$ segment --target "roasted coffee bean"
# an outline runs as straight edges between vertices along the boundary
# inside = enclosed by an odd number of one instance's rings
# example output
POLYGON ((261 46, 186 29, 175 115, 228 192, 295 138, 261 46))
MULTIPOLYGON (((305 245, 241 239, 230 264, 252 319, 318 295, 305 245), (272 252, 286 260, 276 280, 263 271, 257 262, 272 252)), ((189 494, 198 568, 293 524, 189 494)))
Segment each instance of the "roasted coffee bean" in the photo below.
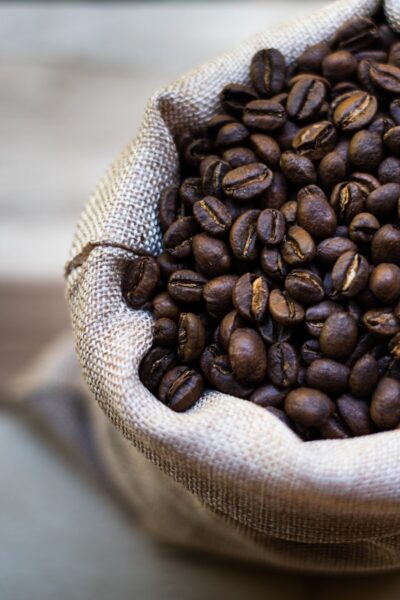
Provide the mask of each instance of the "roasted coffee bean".
POLYGON ((388 183, 395 183, 400 184, 400 159, 392 156, 389 156, 382 161, 378 169, 378 176, 379 180, 382 185, 388 183))
POLYGON ((171 297, 178 302, 187 303, 193 303, 200 302, 202 298, 203 288, 207 281, 203 275, 197 272, 188 269, 176 271, 170 278, 168 284, 168 291, 171 297))
POLYGON ((160 274, 160 270, 157 261, 153 257, 145 256, 141 256, 128 263, 125 269, 122 281, 122 293, 128 305, 135 309, 139 309, 152 298, 159 282, 160 274))
POLYGON ((395 224, 385 224, 375 234, 371 243, 371 250, 372 258, 375 264, 390 262, 400 266, 400 226, 395 224))
POLYGON ((336 32, 333 41, 334 46, 346 49, 352 52, 357 52, 373 45, 379 40, 379 31, 373 21, 366 17, 355 17, 345 22, 336 32))
POLYGON ((322 191, 316 186, 310 185, 300 191, 298 195, 297 218, 298 224, 302 227, 315 239, 320 239, 332 236, 336 230, 337 224, 337 220, 335 212, 326 199, 322 191))
POLYGON ((355 133, 350 142, 349 149, 349 156, 352 166, 356 169, 367 172, 374 172, 377 168, 382 160, 383 156, 383 146, 381 138, 379 134, 366 130, 362 130, 355 133))
POLYGON ((181 311, 180 307, 176 304, 168 292, 161 292, 155 296, 152 302, 152 308, 155 319, 167 318, 177 322, 179 318, 181 311))
POLYGON ((237 280, 233 289, 232 294, 233 304, 240 315, 249 320, 257 322, 261 322, 265 318, 268 305, 269 290, 267 281, 264 276, 250 273, 246 273, 237 280))
POLYGON ((306 264, 312 261, 316 253, 315 243, 309 233, 303 228, 296 225, 291 227, 290 227, 285 237, 285 240, 282 246, 282 256, 285 262, 291 266, 298 266, 306 264))
POLYGON ((199 399, 203 391, 204 385, 203 377, 195 370, 186 366, 178 366, 167 372, 162 379, 159 390, 159 397, 161 401, 174 411, 179 412, 185 411, 192 407, 199 399))
POLYGON ((322 354, 321 349, 319 343, 317 339, 309 339, 304 342, 301 347, 300 352, 301 358, 303 362, 307 365, 309 365, 313 362, 322 358, 322 354))
POLYGON ((340 292, 334 287, 332 279, 331 273, 327 272, 324 277, 323 281, 324 291, 325 289, 325 294, 329 299, 334 301, 341 300, 340 292))
POLYGON ((232 298, 232 293, 239 276, 226 274, 214 278, 206 283, 203 289, 203 298, 206 304, 206 311, 214 318, 219 319, 233 309, 232 298))
POLYGON ((388 94, 394 94, 398 95, 400 92, 400 69, 394 65, 378 63, 372 63, 369 72, 371 80, 378 90, 388 94))
POLYGON ((285 74, 285 60, 282 54, 277 49, 265 49, 257 52, 253 57, 251 62, 250 71, 251 80, 256 91, 263 96, 272 96, 281 92, 284 86, 285 74))
POLYGON ((353 132, 363 128, 369 124, 374 117, 378 107, 377 99, 373 96, 364 91, 355 91, 349 95, 345 94, 344 96, 338 98, 336 104, 332 117, 334 125, 345 132, 353 132))
POLYGON ((196 201, 201 199, 204 195, 202 188, 202 182, 200 177, 191 177, 184 180, 179 188, 179 195, 182 201, 187 207, 191 207, 196 201))
POLYGON ((251 329, 245 328, 239 328, 234 331, 230 337, 228 350, 229 358, 234 373, 237 378, 242 381, 255 383, 261 381, 265 378, 267 369, 267 353, 263 341, 257 332, 251 329))
POLYGON ((389 263, 381 263, 372 270, 369 282, 369 286, 374 295, 385 304, 392 304, 400 295, 400 269, 397 265, 389 263))
POLYGON ((171 254, 174 258, 179 260, 187 258, 192 254, 192 238, 196 231, 197 225, 196 221, 191 217, 183 217, 172 223, 165 233, 163 239, 164 246, 167 252, 171 254))
POLYGON ((178 355, 183 362, 193 362, 198 358, 199 358, 204 348, 205 340, 205 329, 202 321, 196 314, 183 312, 180 316, 178 327, 178 355))
POLYGON ((318 259, 324 266, 329 267, 333 266, 338 258, 344 253, 348 251, 356 252, 356 244, 351 240, 346 237, 329 237, 318 244, 316 255, 318 259))
POLYGON ((222 346, 225 350, 228 350, 229 340, 232 334, 236 329, 245 327, 246 323, 245 319, 240 315, 238 311, 232 310, 223 318, 220 324, 219 333, 219 339, 222 346))
POLYGON ((279 209, 286 202, 287 196, 287 184, 286 180, 283 175, 279 172, 274 172, 271 183, 261 198, 261 208, 275 208, 279 209))
POLYGON ((348 237, 349 231, 349 229, 347 225, 338 225, 338 226, 335 232, 335 236, 340 237, 348 237))
POLYGON ((249 132, 247 128, 242 123, 236 122, 232 122, 222 126, 218 132, 215 143, 218 148, 224 148, 228 147, 242 144, 249 136, 249 132))
POLYGON ((286 342, 272 344, 268 350, 267 367, 267 372, 269 380, 275 385, 281 388, 286 388, 295 384, 298 376, 299 363, 295 349, 288 342, 286 342))
POLYGON ((264 210, 259 214, 257 222, 257 235, 261 242, 268 245, 277 245, 281 243, 284 237, 286 227, 285 218, 279 210, 269 208, 264 210))
POLYGON ((249 400, 259 406, 266 407, 278 407, 282 405, 287 393, 286 391, 278 388, 269 383, 257 388, 249 398, 249 400))
POLYGON ((257 162, 257 156, 253 151, 248 148, 239 146, 237 147, 229 148, 223 152, 223 160, 230 164, 231 168, 234 169, 248 164, 257 162))
POLYGON ((308 47, 301 53, 297 60, 297 63, 299 71, 316 73, 320 73, 322 62, 326 55, 331 52, 331 48, 327 42, 323 41, 308 47))
POLYGON ((357 295, 364 288, 367 283, 369 275, 369 268, 368 263, 364 256, 354 251, 347 251, 338 258, 332 270, 332 280, 335 290, 345 297, 352 297, 357 295))
POLYGON ((283 261, 281 253, 277 248, 273 247, 269 247, 265 246, 262 250, 260 256, 260 260, 262 269, 271 280, 276 281, 282 281, 288 273, 289 269, 287 264, 283 261))
POLYGON ((388 130, 396 125, 393 120, 387 117, 376 117, 368 127, 368 131, 378 134, 382 138, 388 130))
POLYGON ((215 346, 210 346, 202 353, 201 363, 202 371, 213 386, 221 392, 245 399, 249 397, 253 391, 253 387, 248 384, 240 383, 235 377, 230 364, 228 355, 223 354, 219 354, 215 346))
POLYGON ((302 322, 304 318, 304 310, 302 306, 292 298, 286 291, 282 291, 278 289, 271 290, 269 297, 269 310, 272 317, 279 323, 285 326, 291 327, 302 322))
POLYGON ((285 400, 285 413, 295 422, 306 427, 320 427, 332 414, 334 410, 334 405, 330 398, 324 393, 316 389, 305 387, 300 387, 289 392, 285 400))
POLYGON ((356 214, 363 211, 366 194, 365 194, 360 185, 355 182, 342 182, 335 186, 331 193, 330 202, 331 205, 335 211, 339 220, 349 223, 353 219, 356 214))
POLYGON ((254 209, 247 211, 237 218, 231 229, 229 239, 232 251, 236 258, 247 261, 255 260, 258 254, 259 246, 256 229, 257 225, 257 220, 261 211, 254 209))
POLYGON ((305 324, 309 333, 315 337, 319 337, 323 326, 328 317, 335 312, 341 312, 345 309, 339 304, 329 300, 325 300, 308 308, 305 313, 305 324))
POLYGON ((400 329, 400 322, 393 312, 390 308, 375 308, 377 309, 372 309, 366 312, 363 317, 363 322, 368 331, 377 335, 386 337, 390 337, 396 334, 400 329))
POLYGON ((389 183, 381 186, 371 192, 366 201, 366 209, 378 217, 388 217, 396 211, 400 196, 400 185, 396 183, 389 183))
POLYGON ((209 119, 206 125, 207 129, 210 134, 214 134, 216 132, 224 125, 230 122, 234 122, 236 119, 235 117, 229 114, 225 113, 218 113, 209 119))
POLYGON ((286 202, 282 205, 280 210, 284 217, 287 224, 288 225, 293 225, 296 223, 297 213, 297 201, 293 200, 291 200, 286 202))
POLYGON ((177 337, 177 324, 171 319, 163 317, 156 320, 154 324, 153 335, 153 341, 156 345, 165 346, 172 346, 176 343, 177 337))
POLYGON ((214 236, 221 236, 227 233, 232 225, 233 219, 231 214, 222 201, 215 197, 211 196, 207 196, 196 202, 193 207, 193 214, 196 220, 203 230, 214 236))
POLYGON ((322 300, 324 296, 324 290, 322 282, 319 276, 308 270, 300 269, 295 269, 289 273, 285 280, 285 288, 292 298, 304 305, 316 304, 322 300))
POLYGON ((302 156, 305 156, 313 161, 321 159, 335 147, 337 137, 335 128, 330 121, 321 121, 321 122, 306 126, 299 130, 295 136, 292 143, 293 149, 302 156))
POLYGON ((320 184, 325 191, 330 192, 336 184, 344 180, 346 173, 346 162, 337 151, 332 151, 323 157, 318 166, 318 180, 320 184))
POLYGON ((177 364, 177 356, 173 349, 159 346, 154 346, 149 350, 140 363, 139 372, 140 379, 144 385, 148 388, 151 393, 156 394, 158 390, 161 380, 166 372, 177 364))
POLYGON ((159 214, 160 224, 163 234, 173 222, 184 215, 183 214, 178 194, 179 187, 175 185, 171 185, 163 191, 160 198, 159 207, 159 214))
POLYGON ((349 379, 349 386, 352 394, 358 398, 366 398, 370 396, 375 388, 378 381, 379 375, 378 365, 376 359, 370 354, 365 354, 356 361, 351 371, 349 379))
POLYGON ((213 147, 212 141, 208 138, 199 138, 192 141, 185 147, 184 154, 184 159, 187 164, 192 167, 198 167, 203 159, 209 154, 211 154, 213 147))
POLYGON ((202 179, 206 170, 209 166, 211 164, 215 162, 216 161, 220 161, 220 157, 218 155, 214 154, 209 154, 211 155, 206 156, 201 162, 199 166, 199 172, 201 179, 202 179))
POLYGON ((307 370, 307 381, 309 386, 320 390, 328 394, 335 395, 341 394, 347 389, 350 372, 350 369, 344 365, 331 359, 317 359, 310 364, 307 370))
POLYGON ((357 214, 352 220, 349 225, 349 235, 352 241, 353 241, 357 244, 362 244, 369 243, 372 239, 375 233, 379 230, 380 226, 379 222, 373 214, 365 212, 357 214))
POLYGON ((202 183, 203 191, 206 196, 222 197, 223 193, 222 186, 223 177, 231 170, 230 164, 217 158, 214 160, 209 162, 207 166, 205 167, 202 178, 202 183))
POLYGON ((371 404, 370 413, 373 422, 381 429, 391 429, 397 427, 400 421, 400 383, 396 379, 385 377, 380 380, 373 395, 371 404))
POLYGON ((249 102, 246 106, 243 113, 243 122, 247 127, 259 129, 263 131, 272 131, 281 127, 282 127, 286 120, 286 112, 282 104, 273 100, 260 99, 249 102))
POLYGON ((219 239, 212 237, 205 233, 195 235, 192 242, 193 254, 198 270, 207 277, 214 277, 231 272, 232 263, 232 259, 226 243, 219 239))
POLYGON ((240 116, 246 104, 252 100, 256 99, 258 95, 251 87, 239 84, 227 84, 222 90, 220 96, 223 109, 229 112, 229 111, 240 116))
POLYGON ((354 182, 358 184, 362 192, 366 195, 370 194, 373 190, 378 188, 381 184, 376 177, 369 173, 355 172, 350 174, 349 180, 354 182))
POLYGON ((261 163, 251 163, 232 170, 225 175, 222 186, 225 194, 232 197, 236 200, 247 201, 263 193, 269 186, 272 180, 272 172, 267 166, 261 163))
POLYGON ((290 120, 287 119, 283 126, 278 130, 274 134, 279 144, 282 151, 292 149, 292 145, 293 141, 299 130, 299 125, 290 120))
POLYGON ((287 112, 289 117, 297 121, 301 122, 309 120, 313 118, 317 118, 322 105, 326 96, 326 88, 324 84, 317 79, 310 76, 310 78, 297 81, 290 90, 286 106, 287 112))
POLYGON ((369 415, 369 404, 363 400, 354 398, 349 394, 343 394, 337 401, 338 412, 354 436, 358 436, 370 434, 374 432, 374 426, 369 415))
MULTIPOLYGON (((300 81, 309 80, 311 76, 316 80, 320 81, 321 82, 325 85, 327 89, 330 87, 330 82, 324 77, 320 74, 314 74, 310 75, 309 73, 299 73, 295 75, 294 75, 289 79, 288 84, 289 89, 293 87, 294 85, 300 81)), ((288 74, 289 76, 289 71, 288 74)))
POLYGON ((400 156, 400 126, 395 126, 390 129, 385 133, 384 137, 384 141, 390 152, 396 156, 400 156))
MULTIPOLYGON (((279 163, 281 152, 279 145, 275 139, 270 136, 256 133, 250 136, 250 142, 255 152, 259 159, 271 169, 276 169, 279 165, 279 163)), ((253 162, 256 162, 256 158, 253 162)))
POLYGON ((291 334, 291 329, 282 325, 274 320, 269 314, 263 323, 259 324, 258 325, 257 329, 262 338, 265 343, 269 346, 276 343, 286 342, 290 340, 291 334))
POLYGON ((287 179, 293 184, 300 187, 308 184, 316 182, 317 175, 316 174, 315 168, 311 160, 305 156, 300 156, 300 155, 290 151, 285 151, 280 158, 280 165, 282 172, 287 179))
POLYGON ((357 66, 357 58, 347 50, 339 50, 325 56, 322 62, 322 74, 328 79, 333 82, 349 79, 351 78, 355 71, 357 66))
POLYGON ((174 273, 176 270, 188 268, 188 262, 184 260, 175 259, 172 255, 167 252, 163 252, 156 259, 159 266, 162 278, 167 281, 172 273, 174 273))
POLYGON ((355 319, 349 314, 345 312, 335 312, 327 318, 321 330, 319 341, 322 352, 329 358, 340 360, 346 359, 354 349, 357 343, 358 335, 357 325, 355 319))
POLYGON ((332 416, 324 423, 319 427, 319 431, 323 439, 346 439, 352 436, 345 423, 336 417, 332 416))
POLYGON ((331 89, 331 98, 334 100, 350 92, 353 92, 359 89, 359 86, 353 81, 343 81, 335 84, 331 89))
POLYGON ((390 104, 390 114, 395 123, 395 124, 399 125, 400 123, 400 100, 399 98, 395 98, 390 104))

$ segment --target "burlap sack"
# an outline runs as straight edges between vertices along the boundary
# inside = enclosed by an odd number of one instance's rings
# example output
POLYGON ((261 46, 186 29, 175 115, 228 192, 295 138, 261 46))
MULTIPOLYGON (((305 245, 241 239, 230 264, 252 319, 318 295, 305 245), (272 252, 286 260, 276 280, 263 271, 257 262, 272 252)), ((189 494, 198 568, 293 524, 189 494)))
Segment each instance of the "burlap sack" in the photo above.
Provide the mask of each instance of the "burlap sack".
MULTIPOLYGON (((361 438, 304 443, 271 414, 250 403, 221 393, 207 392, 197 406, 185 414, 176 414, 165 407, 145 389, 138 378, 138 366, 152 339, 152 316, 146 312, 130 310, 122 300, 120 286, 123 267, 135 254, 157 254, 162 246, 157 217, 157 204, 161 190, 178 179, 178 161, 172 135, 186 128, 197 129, 218 110, 218 92, 228 82, 247 83, 250 57, 262 47, 278 47, 290 62, 308 45, 330 36, 339 24, 355 15, 369 15, 379 6, 378 0, 341 0, 297 22, 271 32, 263 32, 232 51, 200 67, 154 95, 149 102, 139 135, 118 159, 90 201, 78 224, 68 268, 68 294, 77 351, 86 380, 99 404, 115 427, 102 432, 103 451, 112 465, 111 471, 149 526, 163 538, 277 566, 314 571, 375 571, 400 567, 400 432, 394 431, 361 438)), ((392 23, 400 23, 399 1, 390 0, 385 7, 392 23)))

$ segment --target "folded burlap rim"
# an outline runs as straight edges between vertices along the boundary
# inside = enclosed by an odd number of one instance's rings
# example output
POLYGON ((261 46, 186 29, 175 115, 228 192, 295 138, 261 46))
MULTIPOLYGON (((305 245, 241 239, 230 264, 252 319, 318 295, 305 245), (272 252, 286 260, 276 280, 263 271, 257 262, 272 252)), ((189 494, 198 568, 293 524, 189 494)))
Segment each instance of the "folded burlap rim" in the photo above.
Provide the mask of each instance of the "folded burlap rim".
MULTIPOLYGON (((333 440, 304 443, 271 414, 248 402, 217 392, 206 391, 199 403, 185 414, 176 414, 160 403, 139 381, 138 370, 140 360, 151 345, 153 319, 149 313, 130 310, 122 299, 120 287, 124 265, 136 254, 158 254, 162 248, 157 213, 159 194, 166 186, 178 180, 178 158, 172 135, 188 128, 198 130, 219 108, 218 92, 228 82, 247 83, 250 58, 259 48, 276 47, 291 61, 308 45, 330 37, 340 24, 352 16, 371 15, 381 4, 376 0, 339 0, 297 22, 257 35, 226 54, 196 69, 154 95, 149 101, 139 134, 113 165, 89 202, 78 224, 67 269, 68 295, 77 352, 84 376, 99 404, 121 434, 163 471, 196 496, 205 507, 262 544, 269 539, 315 544, 346 544, 350 563, 391 568, 400 565, 400 433, 395 431, 346 440, 333 440), (362 541, 368 541, 371 551, 359 551, 362 541), (379 560, 374 553, 379 546, 379 560)), ((385 8, 391 24, 400 24, 399 0, 386 1, 385 8)), ((330 557, 330 567, 334 568, 334 558, 330 557)))

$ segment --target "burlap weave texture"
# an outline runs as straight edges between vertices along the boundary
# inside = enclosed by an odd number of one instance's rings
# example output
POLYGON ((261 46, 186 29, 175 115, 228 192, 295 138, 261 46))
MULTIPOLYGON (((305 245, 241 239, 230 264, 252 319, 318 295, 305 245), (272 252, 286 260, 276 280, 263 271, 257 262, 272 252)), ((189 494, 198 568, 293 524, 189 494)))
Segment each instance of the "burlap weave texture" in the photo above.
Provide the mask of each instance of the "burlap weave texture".
MULTIPOLYGON (((380 4, 377 0, 339 0, 303 20, 257 36, 224 55, 186 75, 151 98, 138 137, 118 159, 90 201, 78 224, 68 269, 68 295, 77 350, 85 378, 102 409, 119 431, 114 434, 131 442, 137 449, 113 442, 115 471, 122 467, 118 460, 119 447, 132 455, 123 462, 127 479, 133 487, 137 478, 151 479, 155 506, 148 501, 149 521, 157 522, 157 514, 163 514, 163 536, 177 539, 172 502, 162 511, 163 492, 170 486, 187 519, 201 523, 202 547, 229 549, 232 554, 251 558, 281 566, 311 570, 346 571, 389 569, 400 566, 400 433, 395 431, 356 439, 303 443, 272 415, 250 403, 218 392, 207 392, 197 406, 185 414, 175 414, 161 404, 143 386, 137 377, 140 360, 151 344, 152 317, 144 311, 133 311, 124 304, 120 289, 122 269, 135 253, 157 254, 162 246, 156 207, 161 190, 178 179, 178 161, 172 135, 186 128, 199 129, 218 108, 218 92, 227 82, 247 83, 250 57, 261 47, 278 47, 290 62, 308 45, 330 37, 338 25, 351 16, 371 14, 380 4)), ((399 2, 392 0, 386 3, 389 17, 399 23, 399 2)))

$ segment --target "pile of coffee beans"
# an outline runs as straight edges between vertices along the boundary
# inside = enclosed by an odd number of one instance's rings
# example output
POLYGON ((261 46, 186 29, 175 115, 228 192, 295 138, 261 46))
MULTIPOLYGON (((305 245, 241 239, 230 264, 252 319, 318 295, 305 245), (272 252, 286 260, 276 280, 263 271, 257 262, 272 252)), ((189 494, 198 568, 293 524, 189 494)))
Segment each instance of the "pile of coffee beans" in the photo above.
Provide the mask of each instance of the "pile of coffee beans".
POLYGON ((151 309, 154 316, 154 344, 141 362, 140 377, 145 386, 173 411, 186 411, 198 401, 205 386, 257 404, 280 418, 304 440, 351 437, 399 427, 400 419, 400 43, 379 13, 375 20, 355 18, 339 28, 331 41, 310 46, 290 65, 278 49, 262 49, 254 55, 250 65, 250 85, 232 83, 221 89, 221 112, 212 117, 200 134, 183 133, 177 142, 181 157, 181 183, 164 190, 158 207, 165 251, 157 258, 142 256, 128 263, 121 286, 129 307, 151 309))

